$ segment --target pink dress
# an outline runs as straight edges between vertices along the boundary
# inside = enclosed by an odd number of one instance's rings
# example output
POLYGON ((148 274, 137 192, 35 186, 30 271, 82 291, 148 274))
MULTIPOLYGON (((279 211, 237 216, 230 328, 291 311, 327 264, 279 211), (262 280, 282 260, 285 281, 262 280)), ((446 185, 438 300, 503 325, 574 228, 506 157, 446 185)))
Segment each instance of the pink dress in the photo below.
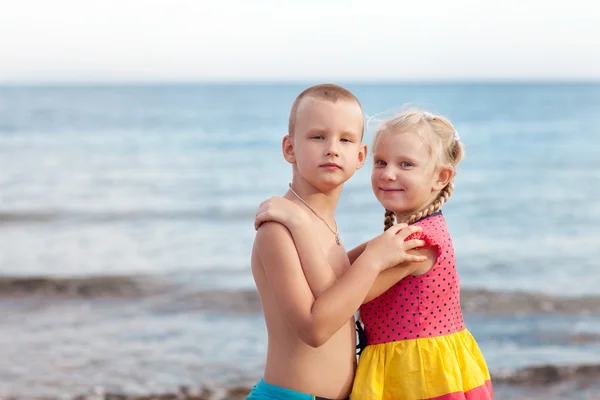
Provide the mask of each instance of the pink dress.
POLYGON ((434 247, 438 254, 437 263, 425 274, 417 277, 409 276, 402 280, 372 301, 363 305, 360 311, 365 330, 367 345, 360 357, 351 398, 363 400, 401 399, 406 400, 428 399, 445 400, 485 400, 493 398, 490 375, 482 354, 476 342, 464 325, 460 304, 460 285, 452 242, 442 212, 437 212, 414 223, 423 229, 406 240, 417 238, 426 241, 426 247, 434 247))

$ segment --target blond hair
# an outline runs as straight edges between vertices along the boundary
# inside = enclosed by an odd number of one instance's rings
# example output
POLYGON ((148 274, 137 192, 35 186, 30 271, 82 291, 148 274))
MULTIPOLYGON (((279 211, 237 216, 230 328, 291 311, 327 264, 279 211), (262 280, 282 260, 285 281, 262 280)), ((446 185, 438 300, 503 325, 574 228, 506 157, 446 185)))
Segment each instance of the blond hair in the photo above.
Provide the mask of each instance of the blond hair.
POLYGON ((288 126, 288 134, 293 137, 297 116, 297 112, 302 99, 308 97, 328 101, 335 103, 339 100, 354 101, 357 103, 362 111, 362 106, 356 96, 348 90, 338 85, 332 84, 322 84, 313 86, 306 89, 298 95, 293 104, 290 111, 288 126))
MULTIPOLYGON (((374 135, 373 144, 373 150, 384 133, 394 133, 414 129, 429 146, 432 154, 438 165, 446 165, 455 168, 464 156, 464 148, 458 137, 455 129, 447 118, 417 109, 412 108, 403 111, 397 115, 383 122, 377 129, 374 135)), ((440 210, 452 194, 454 189, 454 174, 450 181, 440 192, 435 200, 423 210, 412 214, 404 221, 397 221, 411 224, 440 210)), ((384 230, 388 229, 394 225, 396 218, 394 211, 386 210, 384 216, 384 230)))

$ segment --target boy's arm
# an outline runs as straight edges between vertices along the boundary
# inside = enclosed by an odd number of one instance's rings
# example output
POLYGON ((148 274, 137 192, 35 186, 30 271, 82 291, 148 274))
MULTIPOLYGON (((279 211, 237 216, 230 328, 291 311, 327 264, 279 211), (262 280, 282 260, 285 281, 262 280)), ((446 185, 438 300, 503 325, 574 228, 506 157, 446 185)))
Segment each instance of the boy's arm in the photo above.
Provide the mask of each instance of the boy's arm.
POLYGON ((371 259, 363 254, 335 284, 325 290, 315 299, 305 277, 296 247, 288 230, 282 225, 270 222, 264 224, 258 231, 256 238, 257 249, 262 265, 275 297, 289 323, 302 341, 313 347, 320 347, 349 320, 358 308, 374 282, 379 272, 376 266, 377 260, 371 259))

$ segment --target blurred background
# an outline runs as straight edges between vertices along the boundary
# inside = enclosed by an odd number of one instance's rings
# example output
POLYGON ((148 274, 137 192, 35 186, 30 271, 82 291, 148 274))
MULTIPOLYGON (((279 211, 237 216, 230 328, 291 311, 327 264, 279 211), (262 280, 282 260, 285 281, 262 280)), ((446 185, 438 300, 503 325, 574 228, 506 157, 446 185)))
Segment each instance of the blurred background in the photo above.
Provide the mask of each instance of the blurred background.
MULTIPOLYGON (((379 0, 279 2, 272 0, 239 1, 77 0, 0 2, 0 398, 122 398, 138 396, 193 397, 200 399, 240 399, 261 376, 266 349, 266 332, 249 267, 255 209, 264 198, 285 193, 292 170, 279 153, 292 101, 307 86, 327 82, 339 83, 357 94, 368 117, 389 115, 410 103, 448 117, 455 124, 468 153, 459 167, 455 192, 444 210, 456 249, 466 324, 478 341, 492 371, 497 399, 600 399, 600 118, 600 12, 596 5, 578 0, 558 4, 536 0, 495 2, 435 0, 405 3, 379 0)), ((370 190, 368 164, 346 184, 336 216, 347 249, 382 232, 383 211, 370 190)), ((370 145, 370 125, 364 140, 370 145)))

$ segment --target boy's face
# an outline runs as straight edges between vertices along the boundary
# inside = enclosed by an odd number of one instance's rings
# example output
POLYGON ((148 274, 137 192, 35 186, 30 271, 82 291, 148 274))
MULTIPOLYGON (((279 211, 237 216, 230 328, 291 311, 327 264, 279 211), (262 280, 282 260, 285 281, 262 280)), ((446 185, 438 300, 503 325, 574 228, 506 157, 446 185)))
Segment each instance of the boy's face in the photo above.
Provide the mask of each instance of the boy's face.
POLYGON ((307 97, 302 100, 298 108, 293 137, 285 136, 283 143, 283 150, 286 160, 294 165, 294 173, 299 173, 314 186, 323 191, 331 190, 347 181, 357 170, 363 166, 366 155, 366 147, 362 142, 362 135, 364 122, 362 109, 355 101, 339 100, 335 103, 330 101, 307 97))

